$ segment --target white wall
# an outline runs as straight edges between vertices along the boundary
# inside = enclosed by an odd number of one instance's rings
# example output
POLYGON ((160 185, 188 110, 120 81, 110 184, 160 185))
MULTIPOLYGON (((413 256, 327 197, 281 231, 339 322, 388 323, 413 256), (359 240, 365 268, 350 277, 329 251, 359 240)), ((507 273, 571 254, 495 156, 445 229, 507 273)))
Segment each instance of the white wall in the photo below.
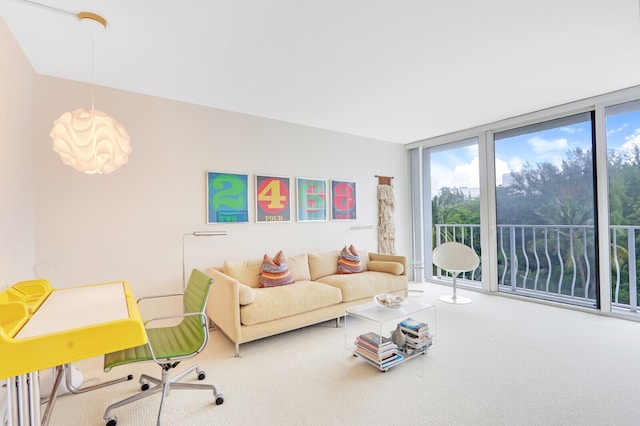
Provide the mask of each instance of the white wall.
POLYGON ((34 260, 34 175, 33 152, 33 90, 34 72, 2 19, 0 21, 0 204, 0 289, 7 287, 18 281, 31 278, 31 273, 34 260))
POLYGON ((396 250, 400 255, 409 253, 407 154, 403 146, 235 113, 104 88, 95 88, 95 105, 124 123, 131 136, 133 151, 129 163, 111 175, 84 175, 63 164, 51 149, 49 134, 52 122, 65 111, 91 105, 91 88, 87 85, 38 75, 36 83, 35 146, 36 186, 36 262, 47 262, 55 272, 55 285, 67 286, 127 279, 139 296, 177 288, 181 281, 183 234, 199 230, 223 229, 228 231, 228 237, 186 238, 187 269, 219 264, 226 259, 258 258, 283 248, 286 255, 336 249, 348 244, 375 251, 377 247, 376 230, 350 231, 352 225, 377 225, 376 175, 395 176, 396 200, 396 250), (207 170, 249 174, 251 201, 254 194, 253 181, 255 173, 356 181, 358 220, 309 223, 255 224, 255 203, 250 202, 250 223, 207 225, 205 217, 205 174, 207 170))

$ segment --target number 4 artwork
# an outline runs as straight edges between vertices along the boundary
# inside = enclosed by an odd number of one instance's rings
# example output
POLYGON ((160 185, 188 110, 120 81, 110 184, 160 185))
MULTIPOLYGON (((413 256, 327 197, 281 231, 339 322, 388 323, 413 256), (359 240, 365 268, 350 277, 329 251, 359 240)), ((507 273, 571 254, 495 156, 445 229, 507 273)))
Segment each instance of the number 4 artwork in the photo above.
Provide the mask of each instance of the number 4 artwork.
POLYGON ((215 172, 207 172, 207 223, 231 223, 248 222, 248 196, 247 175, 215 172))
POLYGON ((260 223, 291 222, 291 204, 290 179, 286 177, 266 176, 262 176, 256 175, 256 222, 260 223))

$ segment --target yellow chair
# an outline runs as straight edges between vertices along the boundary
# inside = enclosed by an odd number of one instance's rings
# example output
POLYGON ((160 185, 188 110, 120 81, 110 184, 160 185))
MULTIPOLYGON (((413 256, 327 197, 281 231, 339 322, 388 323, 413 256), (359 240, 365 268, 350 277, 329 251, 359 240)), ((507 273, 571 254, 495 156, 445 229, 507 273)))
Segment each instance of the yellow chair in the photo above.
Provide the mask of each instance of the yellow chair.
POLYGON ((110 415, 112 410, 162 391, 162 396, 156 425, 161 425, 161 417, 166 398, 171 390, 186 389, 194 389, 209 390, 213 392, 216 405, 221 405, 224 401, 223 395, 218 393, 216 388, 213 384, 185 383, 179 381, 195 370, 198 380, 205 379, 205 373, 196 365, 172 378, 168 372, 179 364, 181 360, 195 356, 205 347, 208 339, 208 325, 205 309, 212 280, 200 271, 193 269, 184 294, 175 294, 143 298, 138 301, 151 298, 178 296, 183 296, 183 314, 153 319, 145 321, 148 344, 112 353, 106 354, 104 358, 104 370, 109 371, 112 367, 134 362, 149 361, 154 361, 162 368, 162 378, 158 379, 144 374, 140 376, 141 392, 123 400, 110 405, 106 410, 103 418, 108 426, 115 426, 118 418, 110 415), (150 322, 164 320, 180 317, 180 323, 174 326, 152 328, 146 327, 150 322), (156 385, 150 389, 150 383, 156 385))

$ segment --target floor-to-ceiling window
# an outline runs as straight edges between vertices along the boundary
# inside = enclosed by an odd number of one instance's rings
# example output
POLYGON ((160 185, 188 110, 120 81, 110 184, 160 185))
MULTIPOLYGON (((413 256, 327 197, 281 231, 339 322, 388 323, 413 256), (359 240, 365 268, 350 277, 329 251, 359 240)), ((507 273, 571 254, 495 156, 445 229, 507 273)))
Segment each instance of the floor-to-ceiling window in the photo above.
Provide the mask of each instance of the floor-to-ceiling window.
MULTIPOLYGON (((427 248, 426 252, 430 253, 431 249, 445 242, 454 241, 463 243, 473 248, 480 254, 480 195, 478 138, 474 137, 423 151, 425 198, 430 199, 430 210, 426 216, 428 224, 424 224, 431 238, 426 244, 427 248)), ((479 285, 481 278, 481 266, 475 270, 462 275, 461 279, 469 285, 479 285)), ((431 268, 431 276, 448 280, 447 272, 436 268, 431 268)))
POLYGON ((606 109, 606 127, 608 175, 611 283, 611 304, 613 309, 619 309, 638 312, 638 272, 640 253, 640 100, 611 106, 606 109))
POLYGON ((498 276, 499 290, 534 297, 588 306, 596 306, 598 302, 597 284, 596 240, 593 157, 593 126, 592 113, 589 112, 495 133, 494 139, 496 172, 496 200, 498 276))
MULTIPOLYGON (((419 258, 424 259, 426 280, 447 281, 430 263, 431 248, 443 242, 454 240, 472 246, 481 257, 481 267, 461 280, 461 285, 482 286, 483 290, 536 298, 610 312, 638 315, 640 268, 640 86, 530 113, 408 145, 412 152, 412 170, 421 170, 420 202, 422 206, 419 232, 424 250, 419 258)), ((412 204, 418 199, 412 191, 412 204)))

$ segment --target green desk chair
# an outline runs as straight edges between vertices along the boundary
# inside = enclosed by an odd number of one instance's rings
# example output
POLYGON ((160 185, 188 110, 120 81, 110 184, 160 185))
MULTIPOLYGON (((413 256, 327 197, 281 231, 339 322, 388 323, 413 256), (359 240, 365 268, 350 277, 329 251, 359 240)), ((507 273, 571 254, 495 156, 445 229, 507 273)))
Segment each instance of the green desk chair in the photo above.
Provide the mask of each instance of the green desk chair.
POLYGON ((138 301, 151 298, 178 296, 183 296, 183 314, 152 319, 145 321, 145 326, 154 321, 181 318, 180 323, 169 327, 146 328, 148 344, 112 353, 106 354, 104 360, 104 370, 108 372, 114 366, 143 361, 154 361, 162 368, 162 378, 158 379, 144 374, 140 376, 141 392, 111 405, 107 408, 103 417, 107 426, 115 426, 118 418, 109 414, 114 409, 162 391, 162 396, 156 425, 161 425, 161 416, 166 398, 171 390, 186 389, 200 389, 213 391, 216 405, 220 405, 225 401, 223 395, 218 393, 216 388, 213 384, 185 383, 179 381, 195 370, 199 380, 205 379, 205 373, 196 365, 174 377, 170 377, 169 371, 177 366, 181 360, 195 356, 205 347, 208 339, 208 325, 205 309, 212 280, 201 272, 195 269, 192 272, 184 294, 175 294, 143 298, 138 301), (152 382, 155 386, 150 388, 152 382))

